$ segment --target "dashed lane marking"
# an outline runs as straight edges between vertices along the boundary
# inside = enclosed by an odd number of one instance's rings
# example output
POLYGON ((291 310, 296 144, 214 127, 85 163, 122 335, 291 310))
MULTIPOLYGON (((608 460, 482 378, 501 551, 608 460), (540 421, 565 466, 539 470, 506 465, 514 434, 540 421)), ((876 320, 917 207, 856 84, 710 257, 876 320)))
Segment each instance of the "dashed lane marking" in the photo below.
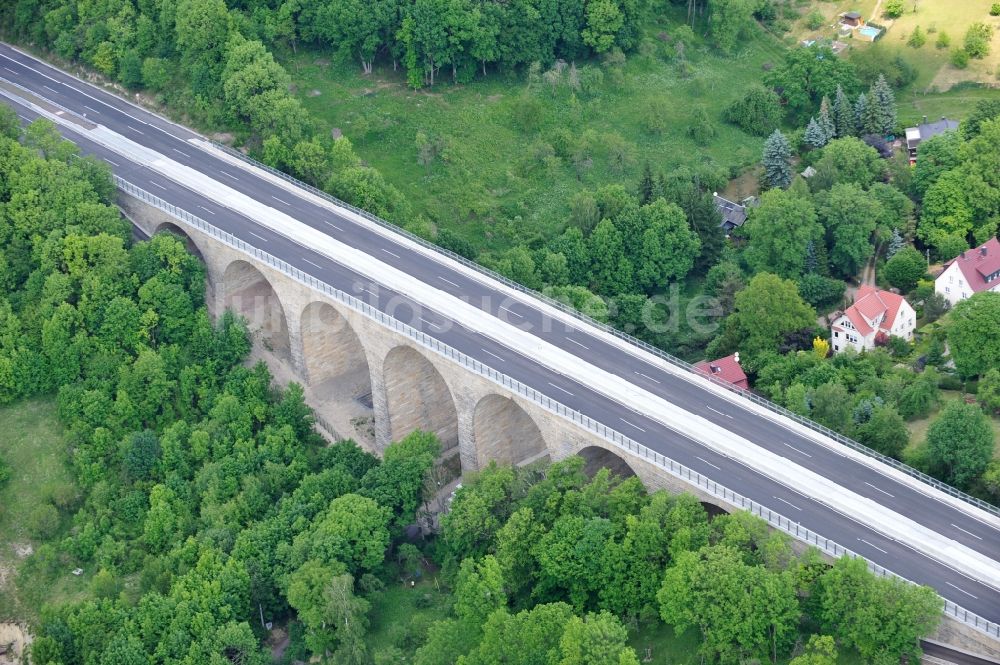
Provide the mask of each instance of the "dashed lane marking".
POLYGON ((658 384, 662 383, 660 381, 648 375, 641 372, 635 371, 635 375, 636 374, 653 382, 657 384, 658 384))
POLYGON ((699 456, 695 456, 697 457, 695 458, 712 467, 717 470, 721 471, 720 467, 714 464, 699 456))
POLYGON ((865 480, 864 484, 894 499, 896 497, 892 494, 866 481, 865 480))
POLYGON ((482 350, 486 353, 503 362, 504 358, 484 348, 482 350))
POLYGON ((888 554, 889 553, 885 550, 864 539, 858 538, 858 542, 859 541, 866 544, 884 554, 888 554))
POLYGON ((620 418, 621 421, 626 424, 640 431, 645 433, 647 431, 646 430, 623 418, 620 418))
POLYGON ((252 231, 248 231, 250 234, 267 243, 267 239, 257 234, 252 231))
POLYGON ((952 523, 951 526, 979 540, 983 540, 983 538, 957 525, 952 523))
POLYGON ((807 457, 812 457, 812 455, 808 453, 807 453, 800 449, 785 442, 782 442, 784 445, 807 457))
POLYGON ((774 496, 773 497, 773 498, 784 503, 789 506, 796 510, 801 511, 803 509, 794 504, 780 497, 774 496))
POLYGON ((381 250, 382 251, 398 259, 401 258, 399 255, 389 250, 384 248, 380 248, 381 250))
POLYGON ((567 337, 566 336, 566 341, 568 341, 577 345, 585 349, 589 350, 589 347, 571 338, 567 337))
POLYGON ((550 382, 547 384, 571 396, 575 396, 574 393, 573 393, 568 390, 550 382))
POLYGON ((457 288, 462 288, 459 285, 452 281, 444 277, 440 276, 438 276, 438 278, 447 283, 457 288))

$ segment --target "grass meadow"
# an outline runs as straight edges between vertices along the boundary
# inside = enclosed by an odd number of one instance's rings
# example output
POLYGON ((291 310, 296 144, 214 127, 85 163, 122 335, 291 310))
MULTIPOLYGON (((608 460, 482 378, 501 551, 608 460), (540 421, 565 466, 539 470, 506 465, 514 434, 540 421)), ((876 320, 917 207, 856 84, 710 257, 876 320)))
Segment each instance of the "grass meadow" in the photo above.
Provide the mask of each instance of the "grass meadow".
POLYGON ((520 216, 532 231, 548 236, 562 229, 574 192, 619 181, 633 188, 647 160, 657 171, 710 159, 733 172, 758 160, 763 141, 721 121, 722 110, 740 95, 750 83, 762 79, 764 64, 781 61, 782 42, 762 32, 731 57, 721 57, 705 44, 687 48, 688 71, 680 72, 668 40, 670 30, 680 22, 672 15, 646 27, 646 45, 618 70, 589 62, 603 71, 603 82, 590 91, 573 93, 566 83, 554 87, 542 81, 529 89, 524 73, 495 73, 464 86, 446 81, 416 92, 406 87, 404 75, 385 62, 378 63, 373 75, 364 77, 354 63, 344 63, 307 51, 284 61, 303 103, 327 129, 338 129, 351 140, 362 159, 376 167, 404 193, 417 211, 480 246, 501 248, 524 238, 511 238, 499 220, 520 216), (591 162, 581 166, 559 151, 561 133, 591 143, 591 162), (706 145, 697 145, 687 132, 696 114, 705 112, 716 133, 706 145), (415 138, 420 131, 440 147, 432 164, 419 165, 415 138))

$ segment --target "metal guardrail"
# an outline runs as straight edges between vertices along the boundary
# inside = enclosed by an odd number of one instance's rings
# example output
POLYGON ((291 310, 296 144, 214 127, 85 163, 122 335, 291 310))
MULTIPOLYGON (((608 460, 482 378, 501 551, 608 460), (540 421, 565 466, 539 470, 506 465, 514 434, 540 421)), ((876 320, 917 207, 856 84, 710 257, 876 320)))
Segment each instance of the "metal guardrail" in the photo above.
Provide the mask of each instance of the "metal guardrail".
MULTIPOLYGON (((115 175, 113 180, 121 191, 161 210, 192 227, 229 246, 249 255, 291 278, 357 311, 387 328, 407 337, 421 346, 460 365, 466 369, 601 437, 616 447, 641 458, 660 469, 737 508, 749 511, 765 520, 769 525, 817 548, 830 556, 864 558, 854 552, 810 530, 780 514, 731 490, 573 409, 504 374, 377 309, 366 302, 331 286, 284 261, 265 252, 115 175)), ((991 622, 943 598, 943 612, 990 636, 1000 638, 1000 624, 991 622)), ((878 576, 906 579, 871 561, 867 561, 869 569, 878 576)))
POLYGON ((565 303, 528 288, 459 254, 436 245, 400 227, 341 200, 321 190, 247 156, 237 150, 214 141, 209 141, 214 147, 256 167, 266 171, 339 207, 344 208, 368 220, 480 273, 509 287, 541 301, 589 325, 596 327, 677 367, 694 374, 743 397, 776 414, 790 419, 845 446, 890 466, 924 483, 996 516, 1000 516, 1000 508, 960 490, 931 476, 883 454, 816 422, 795 413, 748 390, 740 389, 714 376, 697 371, 693 365, 627 333, 587 316, 565 303))

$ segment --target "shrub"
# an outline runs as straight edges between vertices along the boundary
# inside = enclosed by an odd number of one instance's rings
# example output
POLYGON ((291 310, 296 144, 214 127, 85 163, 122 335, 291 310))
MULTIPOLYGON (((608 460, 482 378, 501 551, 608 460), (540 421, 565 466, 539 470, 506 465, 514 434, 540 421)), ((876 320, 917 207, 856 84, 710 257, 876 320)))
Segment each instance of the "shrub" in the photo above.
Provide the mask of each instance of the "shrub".
POLYGON ((988 55, 990 50, 990 41, 992 37, 992 27, 985 23, 981 22, 971 24, 965 35, 964 48, 969 57, 980 59, 988 55))
POLYGON ((885 6, 884 15, 890 18, 898 18, 903 14, 905 9, 904 0, 888 0, 885 6))
POLYGON ((823 26, 825 19, 822 13, 817 10, 807 15, 805 22, 807 27, 811 30, 816 30, 823 26))
POLYGON ((963 49, 954 49, 951 53, 950 58, 951 64, 958 69, 964 69, 968 66, 970 57, 968 53, 963 49))
POLYGON ((6 484, 9 479, 11 475, 11 471, 9 466, 1 456, 0 459, 0 489, 6 484))
POLYGON ((926 35, 918 24, 907 41, 907 45, 913 48, 921 48, 926 42, 926 35))
POLYGON ((774 91, 759 85, 755 85, 749 88, 741 99, 737 100, 724 111, 724 120, 738 126, 746 132, 759 136, 766 136, 773 132, 779 125, 782 113, 778 96, 774 91))
POLYGON ((945 31, 941 31, 938 36, 935 42, 935 47, 938 49, 945 49, 950 47, 951 43, 951 38, 945 31))
POLYGON ((991 7, 989 12, 991 16, 1000 16, 1000 2, 996 3, 993 3, 991 7))
POLYGON ((49 539, 55 534, 59 527, 59 514, 56 508, 50 503, 42 503, 35 507, 28 515, 27 524, 29 532, 34 536, 40 539, 49 539))

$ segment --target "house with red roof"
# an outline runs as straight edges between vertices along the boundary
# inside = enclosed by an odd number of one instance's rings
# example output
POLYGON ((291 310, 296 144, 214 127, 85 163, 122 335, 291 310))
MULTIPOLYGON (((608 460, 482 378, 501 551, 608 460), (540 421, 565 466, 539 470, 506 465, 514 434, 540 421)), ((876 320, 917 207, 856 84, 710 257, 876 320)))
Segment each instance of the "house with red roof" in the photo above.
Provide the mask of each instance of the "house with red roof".
POLYGON ((981 291, 1000 291, 1000 242, 994 237, 974 249, 965 251, 945 265, 945 270, 935 279, 935 291, 940 294, 953 305, 981 291))
POLYGON ((739 354, 738 352, 729 356, 711 361, 703 361, 695 364, 694 368, 701 373, 716 377, 737 387, 745 390, 749 389, 748 379, 740 365, 739 354))
POLYGON ((850 348, 860 352, 885 343, 891 335, 908 340, 912 338, 916 320, 915 311, 902 296, 864 284, 858 290, 853 304, 833 320, 831 327, 831 342, 834 352, 842 352, 850 348))

